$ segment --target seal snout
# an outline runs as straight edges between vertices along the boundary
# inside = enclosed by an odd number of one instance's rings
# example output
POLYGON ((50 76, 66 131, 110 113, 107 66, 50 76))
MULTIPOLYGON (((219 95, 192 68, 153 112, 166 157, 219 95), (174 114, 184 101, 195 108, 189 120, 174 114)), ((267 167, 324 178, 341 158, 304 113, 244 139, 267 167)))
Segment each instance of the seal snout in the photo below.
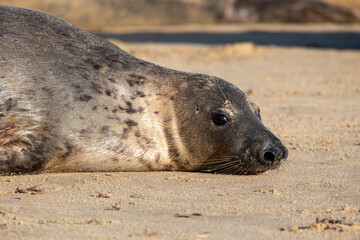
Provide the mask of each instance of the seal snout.
POLYGON ((267 164, 272 164, 278 162, 279 162, 282 160, 286 160, 286 159, 288 155, 288 151, 286 147, 281 144, 280 144, 276 146, 272 146, 267 148, 261 153, 260 157, 261 161, 267 164))

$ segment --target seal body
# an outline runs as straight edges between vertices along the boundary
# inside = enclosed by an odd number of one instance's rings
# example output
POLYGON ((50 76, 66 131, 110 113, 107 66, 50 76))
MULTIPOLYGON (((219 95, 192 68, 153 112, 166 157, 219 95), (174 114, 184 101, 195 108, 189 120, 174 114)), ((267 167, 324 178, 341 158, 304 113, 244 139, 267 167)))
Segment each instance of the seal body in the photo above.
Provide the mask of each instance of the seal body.
POLYGON ((205 171, 239 174, 250 173, 259 173, 269 169, 277 168, 287 156, 287 150, 275 136, 262 124, 257 106, 251 102, 241 90, 224 80, 207 75, 186 73, 164 68, 136 58, 108 42, 55 17, 42 13, 20 8, 0 6, 0 172, 114 171, 139 171, 162 170, 205 171))

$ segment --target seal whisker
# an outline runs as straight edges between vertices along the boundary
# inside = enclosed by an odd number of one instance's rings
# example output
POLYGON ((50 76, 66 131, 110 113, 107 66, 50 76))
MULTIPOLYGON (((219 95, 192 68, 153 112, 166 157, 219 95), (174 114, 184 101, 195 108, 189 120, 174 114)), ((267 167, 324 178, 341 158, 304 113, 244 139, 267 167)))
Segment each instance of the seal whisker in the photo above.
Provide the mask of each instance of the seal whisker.
POLYGON ((241 167, 239 168, 231 174, 235 175, 243 175, 244 171, 244 169, 242 169, 241 167))
POLYGON ((202 164, 205 165, 210 165, 215 164, 226 163, 231 161, 231 159, 212 159, 211 161, 209 160, 204 161, 202 164))
POLYGON ((216 170, 216 173, 227 174, 232 174, 233 170, 235 170, 234 165, 233 163, 232 165, 225 167, 219 170, 216 170))
POLYGON ((233 162, 225 162, 227 163, 220 164, 216 166, 212 167, 209 167, 208 170, 212 172, 218 172, 225 171, 227 169, 231 168, 236 164, 233 162))
POLYGON ((213 159, 226 158, 238 158, 238 156, 230 156, 232 155, 226 156, 227 155, 223 156, 218 156, 212 157, 209 159, 213 159))
POLYGON ((231 159, 219 159, 217 160, 203 162, 203 165, 210 165, 217 164, 226 163, 230 162, 239 165, 237 166, 242 166, 246 164, 243 162, 239 162, 235 160, 231 159))

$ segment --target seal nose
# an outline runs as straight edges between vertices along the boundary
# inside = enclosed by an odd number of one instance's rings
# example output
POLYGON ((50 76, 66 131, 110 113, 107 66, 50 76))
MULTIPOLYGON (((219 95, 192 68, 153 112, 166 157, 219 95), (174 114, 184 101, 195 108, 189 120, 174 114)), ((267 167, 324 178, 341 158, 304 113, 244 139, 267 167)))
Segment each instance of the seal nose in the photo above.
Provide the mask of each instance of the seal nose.
POLYGON ((280 147, 272 147, 267 149, 263 152, 262 159, 265 162, 272 163, 277 161, 284 160, 286 159, 288 155, 288 151, 287 148, 281 145, 280 147))

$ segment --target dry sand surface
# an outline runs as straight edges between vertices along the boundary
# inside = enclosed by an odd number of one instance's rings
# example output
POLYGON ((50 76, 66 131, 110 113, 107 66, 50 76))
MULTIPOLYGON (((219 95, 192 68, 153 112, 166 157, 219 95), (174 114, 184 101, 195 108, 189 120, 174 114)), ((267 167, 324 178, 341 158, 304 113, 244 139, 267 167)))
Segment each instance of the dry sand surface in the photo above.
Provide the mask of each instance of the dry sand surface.
MULTIPOLYGON (((235 84, 246 92, 261 108, 263 121, 288 147, 290 152, 288 160, 280 169, 255 176, 214 175, 205 173, 151 172, 151 173, 63 173, 63 174, 24 175, 24 176, 0 176, 0 239, 360 239, 360 52, 352 48, 350 43, 346 51, 346 41, 357 35, 345 35, 344 30, 359 34, 360 27, 347 27, 344 26, 330 28, 340 36, 349 36, 344 40, 345 46, 337 49, 291 47, 290 46, 262 46, 250 43, 201 44, 201 41, 192 43, 130 43, 120 41, 116 37, 125 36, 113 34, 113 41, 129 52, 141 58, 179 70, 217 75, 235 84)), ((298 26, 310 32, 321 33, 327 27, 298 26)), ((278 26, 267 25, 265 29, 278 31, 278 26)))

